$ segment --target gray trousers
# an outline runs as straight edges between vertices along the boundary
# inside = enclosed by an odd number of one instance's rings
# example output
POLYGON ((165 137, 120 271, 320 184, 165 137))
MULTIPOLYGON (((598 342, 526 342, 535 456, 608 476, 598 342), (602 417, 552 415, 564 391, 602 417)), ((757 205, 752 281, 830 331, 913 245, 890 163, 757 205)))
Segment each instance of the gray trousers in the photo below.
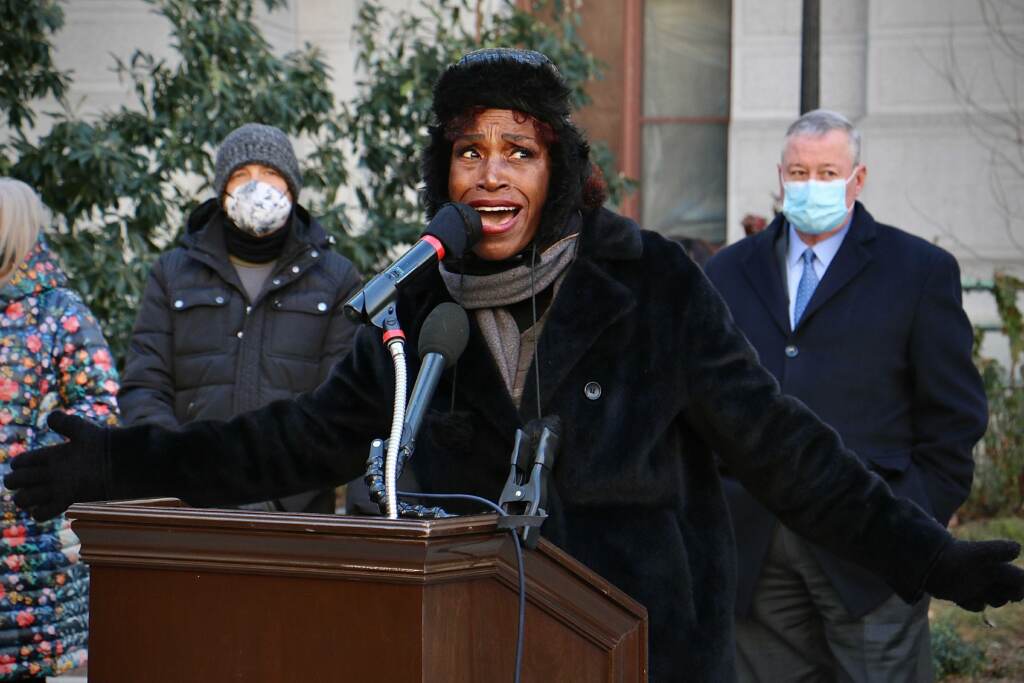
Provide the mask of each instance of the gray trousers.
POLYGON ((925 597, 913 605, 907 605, 896 595, 860 619, 852 619, 804 540, 779 524, 755 590, 751 615, 737 621, 737 666, 740 683, 822 682, 833 681, 865 683, 927 683, 933 681, 928 614, 929 599, 925 597))

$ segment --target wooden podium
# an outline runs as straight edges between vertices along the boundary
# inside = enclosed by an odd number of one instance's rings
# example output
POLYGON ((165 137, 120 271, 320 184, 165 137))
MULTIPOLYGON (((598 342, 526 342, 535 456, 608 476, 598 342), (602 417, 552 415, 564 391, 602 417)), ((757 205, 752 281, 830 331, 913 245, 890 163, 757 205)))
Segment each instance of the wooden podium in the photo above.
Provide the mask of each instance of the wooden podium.
MULTIPOLYGON (((68 511, 91 571, 89 680, 95 683, 168 683, 237 682, 301 683, 349 681, 467 683, 513 681, 519 587, 513 545, 507 531, 498 531, 494 514, 427 521, 189 508, 172 499, 124 503, 76 504, 68 511)), ((522 682, 647 681, 647 620, 645 608, 544 540, 536 550, 524 553, 527 590, 522 682)))

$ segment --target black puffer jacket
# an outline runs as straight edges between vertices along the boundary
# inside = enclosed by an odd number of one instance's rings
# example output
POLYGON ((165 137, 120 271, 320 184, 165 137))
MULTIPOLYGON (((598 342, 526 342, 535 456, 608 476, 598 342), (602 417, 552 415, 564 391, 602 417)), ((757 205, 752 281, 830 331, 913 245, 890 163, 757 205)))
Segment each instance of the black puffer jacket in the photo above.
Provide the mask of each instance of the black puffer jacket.
POLYGON ((216 200, 210 200, 193 211, 182 246, 162 255, 152 269, 133 332, 119 400, 126 424, 157 424, 172 428, 197 419, 223 419, 314 388, 327 376, 333 364, 348 354, 356 327, 343 315, 342 306, 360 284, 360 276, 349 260, 331 250, 331 239, 303 207, 296 207, 291 232, 273 273, 258 297, 250 302, 226 250, 222 222, 226 220, 216 200))

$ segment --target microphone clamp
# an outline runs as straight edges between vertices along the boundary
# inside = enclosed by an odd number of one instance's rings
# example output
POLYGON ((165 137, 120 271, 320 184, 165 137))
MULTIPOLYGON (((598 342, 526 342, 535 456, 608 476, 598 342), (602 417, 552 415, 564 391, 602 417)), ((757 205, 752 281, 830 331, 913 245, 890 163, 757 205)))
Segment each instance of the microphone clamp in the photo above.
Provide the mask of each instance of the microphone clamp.
POLYGON ((556 415, 528 422, 525 430, 517 428, 511 460, 510 473, 498 503, 508 515, 498 518, 498 528, 513 528, 519 530, 525 547, 535 549, 540 539, 540 529, 547 517, 548 479, 559 449, 560 419, 556 415))

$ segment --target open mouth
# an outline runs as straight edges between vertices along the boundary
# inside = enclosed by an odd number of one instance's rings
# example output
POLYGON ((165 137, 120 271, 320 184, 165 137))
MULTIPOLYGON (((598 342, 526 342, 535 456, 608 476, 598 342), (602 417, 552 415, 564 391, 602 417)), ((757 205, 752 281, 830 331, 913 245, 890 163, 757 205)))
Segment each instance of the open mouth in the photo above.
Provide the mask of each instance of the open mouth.
POLYGON ((521 210, 520 206, 508 205, 506 206, 474 206, 475 210, 480 214, 482 223, 484 228, 501 229, 507 227, 515 218, 521 210))

